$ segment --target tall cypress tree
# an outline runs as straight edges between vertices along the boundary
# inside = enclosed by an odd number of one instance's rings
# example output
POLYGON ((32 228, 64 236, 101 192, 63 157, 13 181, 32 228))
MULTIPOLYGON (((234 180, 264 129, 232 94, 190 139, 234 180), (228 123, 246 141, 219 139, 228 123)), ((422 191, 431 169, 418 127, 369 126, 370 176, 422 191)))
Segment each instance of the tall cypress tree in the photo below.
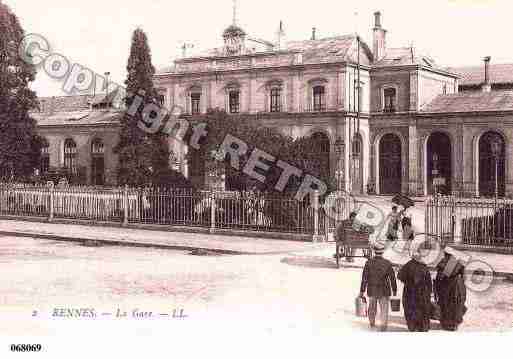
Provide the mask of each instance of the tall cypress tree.
POLYGON ((18 180, 22 180, 32 174, 35 168, 39 166, 40 156, 40 140, 36 133, 36 121, 29 116, 29 111, 36 109, 38 105, 36 94, 28 86, 35 78, 36 71, 34 66, 26 63, 18 55, 18 47, 24 36, 24 32, 15 14, 4 4, 0 3, 0 180, 4 181, 13 177, 18 180))
POLYGON ((159 178, 165 173, 169 171, 169 151, 166 137, 161 133, 153 134, 142 130, 137 126, 142 119, 141 111, 145 104, 158 103, 158 94, 153 84, 153 78, 155 70, 151 60, 151 53, 146 35, 143 30, 138 28, 133 32, 130 54, 127 65, 128 78, 125 82, 127 94, 131 94, 126 100, 127 109, 131 107, 137 96, 142 95, 143 100, 139 109, 135 114, 125 114, 121 121, 120 140, 114 151, 119 154, 118 169, 118 184, 140 185, 151 183, 161 184, 159 178))

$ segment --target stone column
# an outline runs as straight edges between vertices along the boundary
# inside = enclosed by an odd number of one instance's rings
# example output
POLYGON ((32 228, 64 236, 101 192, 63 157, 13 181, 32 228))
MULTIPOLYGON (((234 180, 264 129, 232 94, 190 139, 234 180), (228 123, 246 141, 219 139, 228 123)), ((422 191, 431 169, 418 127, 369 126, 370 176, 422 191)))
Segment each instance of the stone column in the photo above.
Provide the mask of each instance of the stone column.
POLYGON ((205 88, 206 90, 206 99, 205 104, 206 110, 214 108, 216 106, 213 106, 213 81, 211 78, 207 83, 205 88))
POLYGON ((173 105, 172 92, 173 92, 172 87, 168 86, 166 89, 166 99, 165 104, 168 109, 172 109, 173 105))
POLYGON ((376 157, 376 149, 374 144, 376 137, 373 131, 369 129, 369 160, 368 177, 371 191, 367 194, 376 194, 376 161, 378 160, 376 157))
POLYGON ((301 73, 297 72, 296 76, 294 76, 294 108, 296 112, 302 112, 303 108, 305 105, 303 100, 302 91, 302 84, 301 84, 303 77, 301 73))
MULTIPOLYGON (((171 107, 174 106, 179 106, 178 99, 178 94, 179 88, 177 83, 174 83, 172 88, 171 95, 171 99, 170 101, 171 107)), ((185 111, 185 109, 181 109, 184 111, 185 111)))
POLYGON ((510 130, 506 129, 506 136, 511 138, 505 138, 505 160, 506 158, 505 167, 505 196, 509 197, 513 197, 513 164, 510 159, 512 158, 513 154, 513 145, 511 141, 512 139, 510 130))
POLYGON ((294 106, 294 93, 295 89, 294 82, 294 76, 292 73, 288 78, 284 85, 286 88, 287 96, 286 101, 283 106, 285 106, 284 111, 289 112, 293 112, 295 111, 294 106))
POLYGON ((346 175, 345 156, 347 144, 346 144, 344 139, 344 135, 341 131, 337 136, 337 140, 340 140, 338 144, 335 145, 336 163, 334 177, 336 181, 337 190, 344 191, 346 190, 346 175))
POLYGON ((246 103, 247 103, 247 111, 250 113, 255 113, 256 111, 254 98, 254 94, 256 90, 256 74, 251 73, 248 82, 248 87, 246 103))
POLYGON ((453 195, 461 195, 461 193, 464 189, 463 182, 464 160, 464 137, 463 123, 461 120, 457 125, 456 129, 456 133, 454 147, 454 155, 452 160, 455 161, 453 166, 454 170, 452 187, 452 191, 453 195))
POLYGON ((409 110, 412 112, 417 112, 419 109, 419 76, 418 71, 415 71, 410 73, 410 106, 409 110))
POLYGON ((418 193, 418 183, 419 179, 423 176, 419 176, 419 172, 418 160, 420 155, 419 150, 419 138, 418 140, 416 121, 414 120, 410 120, 408 131, 408 158, 403 160, 404 162, 408 161, 408 175, 407 173, 408 188, 407 192, 411 195, 423 195, 420 193, 418 193))

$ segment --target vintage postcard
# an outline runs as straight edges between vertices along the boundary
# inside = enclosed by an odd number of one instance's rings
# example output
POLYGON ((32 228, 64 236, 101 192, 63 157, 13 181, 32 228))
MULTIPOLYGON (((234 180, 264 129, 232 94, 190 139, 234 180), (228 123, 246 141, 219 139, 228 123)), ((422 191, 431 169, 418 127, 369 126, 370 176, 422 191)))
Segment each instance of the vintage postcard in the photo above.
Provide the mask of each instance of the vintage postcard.
POLYGON ((443 343, 461 356, 461 347, 476 355, 488 345, 476 334, 510 333, 513 328, 513 58, 508 27, 513 7, 507 1, 477 0, 314 2, 260 0, 122 1, 0 0, 0 303, 1 357, 18 357, 23 351, 46 357, 146 355, 163 356, 208 356, 241 357, 334 355, 383 355, 383 348, 398 344, 394 356, 436 355, 419 347, 423 341, 443 343), (299 350, 310 343, 313 352, 299 350))

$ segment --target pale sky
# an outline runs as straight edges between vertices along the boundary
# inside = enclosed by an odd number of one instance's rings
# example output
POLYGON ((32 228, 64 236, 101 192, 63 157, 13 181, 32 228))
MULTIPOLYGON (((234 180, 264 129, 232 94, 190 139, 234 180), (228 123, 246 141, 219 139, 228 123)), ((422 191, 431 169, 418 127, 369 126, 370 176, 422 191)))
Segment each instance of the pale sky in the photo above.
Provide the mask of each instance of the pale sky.
MULTIPOLYGON (((346 34, 358 31, 372 48, 371 33, 373 22, 373 13, 378 10, 382 12, 382 25, 387 31, 387 45, 391 47, 408 46, 413 42, 414 46, 430 54, 439 64, 452 66, 481 64, 483 56, 490 55, 493 63, 513 63, 513 50, 510 25, 513 4, 506 0, 457 0, 401 1, 381 0, 377 1, 359 0, 355 1, 329 0, 302 1, 297 0, 238 0, 238 23, 251 36, 274 41, 279 22, 283 20, 287 38, 291 40, 309 39, 312 27, 316 26, 318 37, 346 34)), ((41 34, 48 40, 54 52, 58 52, 75 62, 88 67, 98 73, 111 72, 111 79, 122 84, 126 75, 126 64, 133 30, 139 25, 147 33, 152 51, 153 63, 157 68, 171 64, 173 59, 182 56, 180 47, 184 41, 195 45, 191 53, 220 46, 222 42, 222 31, 232 22, 232 0, 203 1, 197 0, 178 1, 166 0, 123 1, 103 0, 74 1, 66 0, 1 0, 14 10, 26 32, 41 34)), ((40 72, 32 86, 40 96, 62 95, 62 84, 48 78, 45 74, 40 72)))

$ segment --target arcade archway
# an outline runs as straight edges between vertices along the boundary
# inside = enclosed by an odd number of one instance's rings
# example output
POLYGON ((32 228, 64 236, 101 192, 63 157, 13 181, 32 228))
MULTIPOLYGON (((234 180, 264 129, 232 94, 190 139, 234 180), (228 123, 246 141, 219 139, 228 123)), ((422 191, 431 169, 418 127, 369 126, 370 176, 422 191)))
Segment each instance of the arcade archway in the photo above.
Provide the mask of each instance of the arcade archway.
POLYGON ((439 193, 447 195, 451 194, 452 186, 452 152, 451 139, 447 134, 440 132, 434 132, 428 138, 426 146, 426 158, 427 164, 426 168, 427 172, 427 193, 430 194, 439 193))
POLYGON ((379 186, 380 194, 395 194, 401 192, 402 169, 401 146, 401 140, 396 134, 386 134, 381 139, 379 143, 379 186))
POLYGON ((496 190, 499 197, 503 197, 505 192, 505 142, 503 136, 497 132, 493 131, 490 131, 485 133, 480 137, 478 147, 479 145, 479 192, 480 196, 489 197, 495 196, 496 190))

